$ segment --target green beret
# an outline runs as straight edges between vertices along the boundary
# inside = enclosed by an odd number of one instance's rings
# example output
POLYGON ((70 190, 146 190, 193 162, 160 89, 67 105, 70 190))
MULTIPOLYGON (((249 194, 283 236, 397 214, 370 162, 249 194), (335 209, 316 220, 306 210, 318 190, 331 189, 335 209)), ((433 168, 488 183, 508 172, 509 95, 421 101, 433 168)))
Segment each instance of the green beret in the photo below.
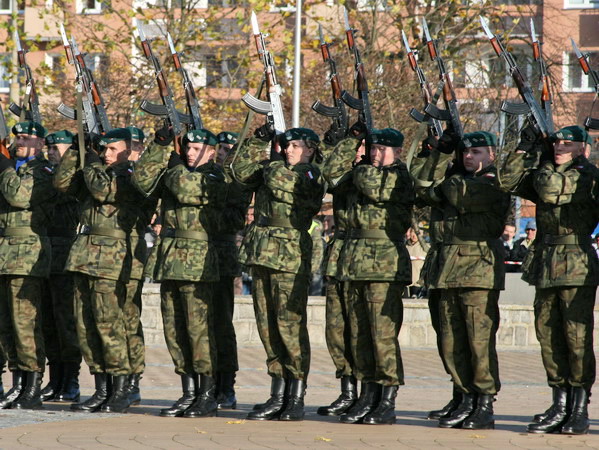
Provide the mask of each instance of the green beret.
POLYGON ((222 131, 217 135, 217 139, 219 143, 229 144, 233 145, 237 143, 239 134, 234 132, 222 131))
POLYGON ((376 144, 385 146, 390 147, 402 147, 404 139, 404 135, 399 131, 395 129, 391 128, 387 128, 383 129, 374 129, 369 136, 369 140, 371 144, 376 144))
POLYGON ((72 144, 74 140, 74 134, 67 130, 62 130, 46 135, 45 142, 48 146, 56 144, 72 144))
POLYGON ((131 131, 127 128, 116 128, 109 131, 101 137, 98 143, 101 146, 105 146, 111 143, 122 141, 131 141, 132 137, 131 131))
POLYGON ((145 135, 143 131, 139 128, 132 126, 127 127, 131 134, 131 139, 136 141, 143 142, 145 138, 145 135))
POLYGON ((497 147, 497 138, 495 134, 484 131, 475 131, 477 132, 466 133, 460 142, 459 147, 460 150, 464 150, 465 148, 476 147, 497 147))
POLYGON ((184 137, 184 143, 203 143, 212 146, 216 146, 218 143, 217 137, 210 131, 205 129, 198 129, 196 130, 192 130, 186 133, 184 137))
POLYGON ((312 141, 319 145, 320 139, 316 133, 312 130, 307 128, 293 128, 285 131, 285 132, 282 136, 284 144, 294 140, 312 141))
POLYGON ((13 126, 12 133, 16 135, 19 134, 23 134, 36 136, 42 138, 46 137, 47 130, 40 124, 36 122, 32 121, 27 121, 23 122, 20 122, 13 126))
POLYGON ((565 127, 559 130, 552 135, 551 136, 552 140, 566 140, 578 142, 589 142, 589 133, 579 126, 574 125, 574 126, 565 127))

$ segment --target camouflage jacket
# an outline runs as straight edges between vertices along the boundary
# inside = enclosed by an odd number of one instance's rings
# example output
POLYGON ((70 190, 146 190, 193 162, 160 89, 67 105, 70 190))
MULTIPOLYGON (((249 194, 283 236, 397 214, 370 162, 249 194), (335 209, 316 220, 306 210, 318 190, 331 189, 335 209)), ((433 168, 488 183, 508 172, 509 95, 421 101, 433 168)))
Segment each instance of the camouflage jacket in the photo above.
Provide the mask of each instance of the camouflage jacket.
POLYGON ((219 227, 219 222, 226 197, 226 185, 224 172, 212 161, 191 171, 184 165, 178 165, 165 171, 158 184, 155 177, 165 170, 170 151, 157 146, 145 151, 135 167, 134 184, 147 195, 157 190, 161 199, 161 217, 162 229, 159 241, 155 244, 156 260, 154 279, 158 281, 167 280, 181 280, 197 282, 213 282, 219 280, 219 265, 216 247, 208 237, 217 234, 219 227))
POLYGON ((53 169, 50 163, 40 155, 19 167, 18 171, 7 169, 0 174, 0 228, 3 232, 0 238, 0 275, 23 275, 41 277, 46 277, 50 274, 51 258, 51 247, 50 240, 47 236, 47 226, 51 219, 57 193, 52 184, 52 177, 53 169))
POLYGON ((142 215, 141 210, 144 206, 144 196, 137 191, 131 182, 131 166, 129 162, 107 167, 97 161, 79 170, 79 156, 77 150, 69 150, 63 157, 56 171, 54 182, 57 189, 62 192, 75 195, 79 199, 81 212, 79 228, 79 233, 71 249, 66 265, 66 271, 80 272, 95 277, 127 282, 131 279, 141 279, 142 273, 139 266, 133 267, 133 259, 145 260, 147 251, 145 244, 141 245, 139 234, 141 230, 137 230, 138 217, 142 215))
POLYGON ((581 155, 570 162, 556 167, 552 161, 539 161, 538 155, 513 151, 509 153, 500 171, 500 185, 504 189, 536 203, 537 236, 524 260, 522 268, 524 280, 538 288, 567 286, 599 285, 599 264, 596 253, 593 248, 590 236, 599 221, 599 170, 581 155))
POLYGON ((407 285, 411 284, 411 266, 410 257, 405 245, 405 234, 410 224, 415 195, 412 181, 405 165, 400 162, 380 168, 367 164, 362 164, 352 167, 359 142, 351 137, 339 143, 329 161, 327 172, 327 180, 332 186, 336 186, 347 177, 351 177, 352 188, 347 195, 348 215, 348 227, 338 263, 337 279, 344 280, 393 281, 407 285))
POLYGON ((324 183, 318 168, 312 164, 300 164, 290 167, 283 161, 270 162, 262 158, 268 144, 253 138, 246 141, 240 148, 232 165, 233 172, 238 181, 242 182, 255 191, 255 226, 250 228, 248 233, 244 238, 240 252, 240 262, 247 266, 257 265, 289 273, 310 273, 312 242, 308 232, 313 216, 320 210, 324 188, 324 183))
MULTIPOLYGON (((443 243, 439 253, 437 266, 431 269, 427 283, 431 289, 464 288, 503 289, 505 274, 503 250, 499 238, 501 236, 510 206, 510 195, 499 190, 496 181, 496 170, 494 166, 490 166, 473 175, 459 171, 447 177, 444 175, 429 186, 421 186, 417 189, 419 197, 430 205, 443 209, 443 243)), ((445 173, 452 156, 433 151, 430 155, 435 162, 419 174, 420 180, 430 180, 430 170, 435 173, 435 177, 445 173)))

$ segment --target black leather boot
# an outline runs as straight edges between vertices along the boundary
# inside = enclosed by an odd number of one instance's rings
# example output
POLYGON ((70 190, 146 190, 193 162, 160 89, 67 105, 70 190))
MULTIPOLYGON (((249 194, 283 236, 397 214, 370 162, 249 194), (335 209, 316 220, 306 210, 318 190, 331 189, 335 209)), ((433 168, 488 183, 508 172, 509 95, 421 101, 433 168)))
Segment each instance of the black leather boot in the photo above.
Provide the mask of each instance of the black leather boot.
POLYGON ((396 422, 395 409, 395 401, 399 385, 393 386, 383 386, 382 390, 381 401, 373 411, 364 417, 363 424, 369 424, 379 425, 384 424, 393 424, 396 422))
POLYGON ((566 420, 567 416, 567 411, 568 389, 560 387, 553 387, 553 403, 549 409, 545 413, 534 416, 533 422, 527 426, 527 431, 530 433, 550 433, 559 430, 566 420), (541 417, 541 420, 537 421, 537 419, 541 417))
POLYGON ((457 408, 461 401, 461 392, 454 387, 453 392, 453 397, 442 409, 430 411, 428 414, 427 419, 432 420, 438 420, 447 417, 457 408))
POLYGON ((352 407, 358 398, 357 386, 357 382, 354 376, 345 376, 341 378, 341 393, 337 399, 328 406, 318 407, 317 414, 325 416, 337 416, 342 414, 352 407))
POLYGON ((128 385, 129 375, 112 375, 112 391, 107 401, 100 408, 101 412, 106 413, 125 413, 130 405, 128 391, 128 385))
POLYGON ((439 427, 444 428, 460 428, 462 424, 475 409, 476 401, 476 394, 470 394, 462 393, 462 398, 457 408, 447 417, 439 419, 439 427))
POLYGON ((182 374, 181 376, 181 380, 183 395, 169 408, 161 409, 160 416, 165 417, 181 417, 184 413, 196 400, 196 391, 197 387, 196 383, 196 379, 194 375, 182 374))
POLYGON ((129 375, 128 380, 128 391, 129 401, 130 405, 139 405, 141 402, 140 388, 139 385, 142 373, 137 373, 129 375))
POLYGON ((49 363, 49 381, 46 385, 41 392, 43 402, 53 400, 58 392, 60 391, 63 378, 63 364, 59 362, 57 363, 49 363))
POLYGON ((304 380, 293 379, 289 381, 290 387, 287 398, 286 405, 279 418, 280 421, 302 421, 304 417, 304 399, 306 387, 306 384, 304 380))
POLYGON ((362 383, 360 395, 358 399, 351 408, 348 409, 345 413, 340 416, 340 422, 345 423, 362 423, 364 417, 374 410, 379 403, 381 398, 382 385, 372 382, 367 383, 362 383))
POLYGON ((279 417, 284 407, 285 399, 285 393, 286 381, 282 378, 272 378, 271 383, 271 387, 270 398, 263 404, 261 408, 256 409, 248 414, 247 420, 271 420, 279 417))
POLYGON ((26 372, 26 384, 20 396, 11 406, 12 409, 43 409, 41 394, 41 386, 43 378, 43 372, 26 372))
POLYGON ((63 363, 63 377, 60 390, 53 399, 54 402, 78 402, 80 399, 80 388, 78 379, 80 370, 80 363, 78 362, 63 363))
POLYGON ((471 429, 475 430, 484 429, 494 429, 494 413, 493 409, 494 395, 484 394, 478 394, 477 406, 473 413, 463 422, 462 427, 464 429, 471 429))
POLYGON ((217 399, 218 409, 236 409, 237 402, 235 394, 234 386, 235 382, 235 372, 220 372, 218 375, 218 392, 217 399))
POLYGON ((576 435, 587 434, 589 429, 588 405, 589 399, 589 393, 584 387, 572 387, 572 410, 568 419, 562 428, 561 433, 564 434, 569 434, 576 435))
POLYGON ((13 403, 18 399, 22 392, 25 384, 25 372, 20 370, 16 370, 12 372, 12 380, 13 384, 11 388, 0 400, 0 409, 7 409, 11 407, 13 403))
POLYGON ((4 389, 2 380, 2 376, 1 376, 4 372, 5 364, 6 366, 6 362, 0 355, 0 399, 4 394, 4 389))
POLYGON ((109 376, 105 373, 98 374, 94 374, 95 384, 95 392, 90 398, 83 402, 77 403, 73 403, 71 406, 71 410, 82 412, 94 412, 99 411, 103 404, 107 401, 109 393, 109 386, 108 380, 109 376))
POLYGON ((216 416, 218 406, 216 402, 216 383, 214 377, 206 375, 200 375, 199 378, 200 386, 198 395, 194 403, 184 412, 183 416, 192 418, 205 417, 212 417, 216 416))

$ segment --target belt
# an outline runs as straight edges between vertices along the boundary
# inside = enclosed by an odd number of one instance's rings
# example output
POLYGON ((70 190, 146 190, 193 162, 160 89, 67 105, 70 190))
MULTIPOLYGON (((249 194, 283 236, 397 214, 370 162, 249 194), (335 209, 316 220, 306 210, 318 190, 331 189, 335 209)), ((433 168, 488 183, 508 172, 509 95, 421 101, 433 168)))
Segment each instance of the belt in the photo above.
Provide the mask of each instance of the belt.
POLYGON ((0 236, 5 237, 18 237, 39 236, 45 236, 47 233, 38 233, 34 231, 29 227, 7 227, 5 228, 0 228, 0 236))
POLYGON ((467 238, 462 238, 455 236, 451 236, 443 239, 443 244, 461 245, 459 244, 468 245, 477 245, 481 243, 485 243, 496 238, 490 237, 483 237, 475 238, 477 237, 467 238))
POLYGON ((569 235, 543 235, 543 243, 549 245, 568 245, 587 244, 591 244, 591 239, 589 236, 569 235))
POLYGON ((404 239, 404 236, 397 236, 389 235, 385 229, 351 229, 347 231, 347 235, 351 238, 357 239, 361 238, 368 239, 388 239, 393 241, 402 240, 404 239))
POLYGON ((184 230, 172 228, 167 228, 162 230, 160 236, 163 237, 180 238, 196 240, 204 241, 208 241, 209 237, 207 233, 203 231, 184 230))
POLYGON ((336 230, 334 234, 333 238, 337 240, 344 240, 346 236, 346 231, 344 230, 336 230))
POLYGON ((86 235, 92 235, 109 237, 117 239, 127 239, 127 234, 124 230, 119 230, 106 227, 94 226, 89 226, 85 225, 80 227, 79 234, 86 235))
POLYGON ((257 224, 260 226, 271 226, 289 228, 294 228, 289 219, 287 218, 276 218, 264 217, 262 216, 258 218, 257 224))

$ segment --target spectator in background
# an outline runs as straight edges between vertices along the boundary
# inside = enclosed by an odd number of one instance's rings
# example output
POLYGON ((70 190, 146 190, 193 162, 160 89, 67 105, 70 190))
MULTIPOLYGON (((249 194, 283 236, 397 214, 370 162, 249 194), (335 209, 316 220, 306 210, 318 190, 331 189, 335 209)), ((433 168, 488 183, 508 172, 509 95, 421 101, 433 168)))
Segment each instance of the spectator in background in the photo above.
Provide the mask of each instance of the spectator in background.
POLYGON ((406 246, 410 255, 412 270, 412 284, 407 287, 408 293, 408 297, 413 298, 421 298, 425 296, 425 287, 421 284, 420 273, 423 266, 427 251, 421 244, 417 234, 413 228, 409 228, 406 233, 406 246))
POLYGON ((594 238, 595 242, 594 241, 593 247, 594 247, 598 257, 599 257, 599 233, 597 233, 594 238))
POLYGON ((502 241, 505 251, 505 259, 508 260, 512 250, 513 246, 513 240, 516 233, 516 229, 515 225, 511 224, 505 224, 503 233, 501 237, 502 241))
POLYGON ((536 220, 530 220, 527 224, 525 230, 526 236, 521 238, 514 242, 513 247, 510 253, 509 262, 518 263, 520 264, 511 264, 506 268, 508 272, 522 272, 522 263, 532 244, 536 236, 536 220), (511 271, 509 266, 514 267, 511 271))

